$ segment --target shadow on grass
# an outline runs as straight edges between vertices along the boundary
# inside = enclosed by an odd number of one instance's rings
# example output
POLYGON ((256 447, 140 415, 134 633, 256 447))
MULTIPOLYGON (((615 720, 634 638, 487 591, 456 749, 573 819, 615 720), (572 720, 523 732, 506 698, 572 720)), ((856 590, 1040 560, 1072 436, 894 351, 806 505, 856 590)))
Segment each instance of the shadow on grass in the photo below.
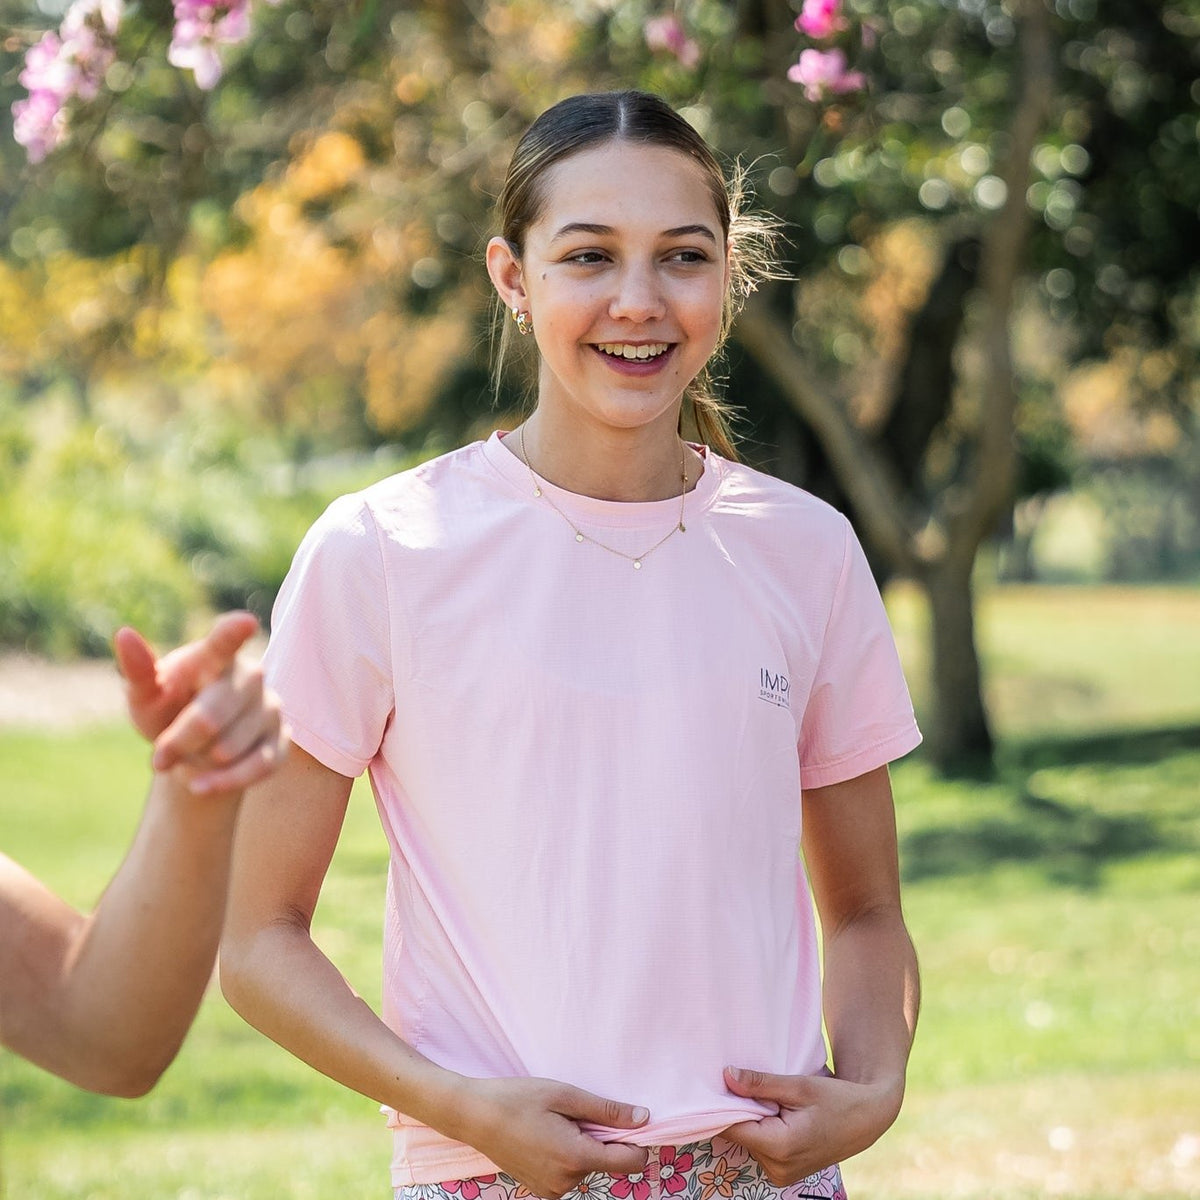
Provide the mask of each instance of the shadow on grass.
POLYGON ((1163 853, 1177 854, 1200 850, 1200 828, 1193 797, 1200 788, 1200 728, 1190 726, 1077 737, 1056 737, 1011 744, 1002 752, 999 772, 992 782, 975 790, 962 774, 945 784, 955 799, 934 804, 929 822, 918 821, 901 838, 901 856, 906 880, 980 874, 1005 863, 1032 865, 1053 882, 1095 887, 1106 863, 1163 853))
POLYGON ((1139 730, 1027 739, 1012 744, 1001 755, 1004 764, 1032 771, 1050 766, 1064 766, 1082 764, 1117 764, 1128 765, 1156 763, 1167 757, 1200 749, 1200 724, 1139 730))

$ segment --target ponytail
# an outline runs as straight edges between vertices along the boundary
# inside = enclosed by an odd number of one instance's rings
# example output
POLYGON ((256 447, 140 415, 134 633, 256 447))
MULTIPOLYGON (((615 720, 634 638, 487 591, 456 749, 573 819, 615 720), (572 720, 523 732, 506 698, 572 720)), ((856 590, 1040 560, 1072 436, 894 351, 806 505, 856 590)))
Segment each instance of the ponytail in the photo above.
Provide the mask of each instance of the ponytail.
POLYGON ((685 415, 690 418, 688 433, 694 432, 699 442, 708 446, 725 459, 736 462, 740 460, 731 426, 731 408, 715 396, 707 385, 707 379, 702 379, 689 388, 680 415, 680 435, 685 436, 685 415))

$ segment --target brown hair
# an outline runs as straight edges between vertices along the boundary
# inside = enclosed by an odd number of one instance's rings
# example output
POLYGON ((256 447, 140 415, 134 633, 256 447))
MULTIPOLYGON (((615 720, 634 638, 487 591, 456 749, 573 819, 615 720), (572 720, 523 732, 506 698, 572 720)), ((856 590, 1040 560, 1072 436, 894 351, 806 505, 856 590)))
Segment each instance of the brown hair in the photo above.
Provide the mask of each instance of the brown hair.
MULTIPOLYGON (((772 251, 778 225, 766 214, 747 214, 740 211, 746 188, 740 168, 729 182, 710 147, 686 120, 657 95, 631 90, 614 92, 583 94, 567 98, 543 112, 520 139, 512 158, 499 200, 501 234, 521 257, 527 229, 539 217, 544 201, 543 180, 548 169, 571 155, 612 139, 666 147, 684 153, 702 168, 729 248, 730 278, 717 349, 724 343, 736 312, 761 279, 775 276, 772 251)), ((680 423, 689 407, 700 439, 728 458, 737 457, 728 421, 728 407, 715 396, 707 365, 685 391, 680 423)), ((513 339, 501 305, 501 330, 496 369, 499 373, 513 339)))

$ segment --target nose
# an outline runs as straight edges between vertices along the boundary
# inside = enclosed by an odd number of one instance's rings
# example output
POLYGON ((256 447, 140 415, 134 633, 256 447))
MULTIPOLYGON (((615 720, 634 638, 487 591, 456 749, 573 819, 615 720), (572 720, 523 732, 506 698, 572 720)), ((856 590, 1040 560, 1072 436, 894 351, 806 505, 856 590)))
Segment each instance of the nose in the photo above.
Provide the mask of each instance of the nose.
POLYGON ((665 303, 660 283, 652 265, 629 264, 621 270, 616 279, 616 289, 610 304, 610 316, 614 319, 621 319, 633 322, 644 322, 661 318, 665 313, 665 303))

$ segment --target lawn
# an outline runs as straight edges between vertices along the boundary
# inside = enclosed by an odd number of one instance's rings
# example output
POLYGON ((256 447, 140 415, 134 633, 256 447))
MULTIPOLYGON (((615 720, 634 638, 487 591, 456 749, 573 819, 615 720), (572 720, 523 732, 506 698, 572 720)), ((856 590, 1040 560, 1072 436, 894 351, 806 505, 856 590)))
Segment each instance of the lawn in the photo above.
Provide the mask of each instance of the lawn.
MULTIPOLYGON (((905 1112, 889 1136, 844 1169, 852 1196, 890 1200, 942 1197, 1000 1200, 1049 1195, 1101 1200, 1200 1197, 1200 653, 1200 590, 1125 591, 1020 588, 992 590, 980 605, 980 635, 989 667, 990 699, 1004 743, 1001 774, 991 783, 936 779, 918 756, 895 769, 908 916, 922 959, 925 1001, 905 1112)), ((386 1196, 387 1137, 372 1104, 313 1074, 240 1022, 213 991, 180 1058, 150 1098, 123 1103, 87 1096, 6 1056, 0 1063, 7 1195, 14 1200, 260 1200, 386 1196)), ((0 732, 0 770, 6 783, 0 844, 80 904, 91 904, 132 832, 145 782, 145 751, 125 729, 94 729, 63 736, 0 732)), ((318 914, 318 938, 362 993, 376 999, 385 848, 368 794, 359 788, 318 914)), ((921 613, 912 592, 888 598, 920 703, 921 613)))

